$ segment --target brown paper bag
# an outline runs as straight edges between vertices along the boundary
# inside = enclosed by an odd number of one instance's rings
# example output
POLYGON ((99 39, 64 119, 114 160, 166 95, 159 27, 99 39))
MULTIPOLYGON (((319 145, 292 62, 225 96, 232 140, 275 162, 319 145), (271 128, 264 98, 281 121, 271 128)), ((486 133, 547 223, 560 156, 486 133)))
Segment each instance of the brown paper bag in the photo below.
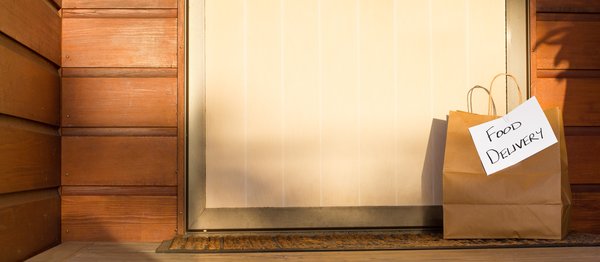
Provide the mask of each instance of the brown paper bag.
POLYGON ((449 115, 443 172, 443 210, 444 238, 449 239, 474 238, 521 238, 544 239, 560 239, 566 236, 569 222, 571 202, 571 194, 567 170, 567 156, 562 115, 558 108, 551 108, 544 111, 559 142, 525 160, 490 176, 487 176, 480 161, 468 128, 497 118, 497 116, 482 115, 452 110, 449 115))

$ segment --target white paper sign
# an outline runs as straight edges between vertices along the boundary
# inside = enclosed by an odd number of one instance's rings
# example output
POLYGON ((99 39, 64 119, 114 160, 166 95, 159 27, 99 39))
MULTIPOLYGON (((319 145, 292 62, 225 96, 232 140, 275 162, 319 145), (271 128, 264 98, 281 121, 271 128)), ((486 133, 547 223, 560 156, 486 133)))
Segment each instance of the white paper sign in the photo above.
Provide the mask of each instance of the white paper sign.
POLYGON ((528 100, 504 116, 494 120, 469 128, 472 137, 484 168, 488 176, 513 165, 531 156, 556 143, 557 140, 551 127, 536 98, 533 97, 528 100))

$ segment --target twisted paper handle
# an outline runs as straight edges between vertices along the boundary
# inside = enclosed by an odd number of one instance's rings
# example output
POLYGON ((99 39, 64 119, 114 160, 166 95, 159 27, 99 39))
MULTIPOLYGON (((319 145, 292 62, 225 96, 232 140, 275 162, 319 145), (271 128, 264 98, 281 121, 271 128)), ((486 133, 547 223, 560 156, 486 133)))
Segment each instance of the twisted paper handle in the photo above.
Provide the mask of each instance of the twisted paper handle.
MULTIPOLYGON (((518 92, 519 100, 519 104, 523 103, 524 101, 523 102, 522 92, 517 80, 513 75, 504 73, 502 73, 497 75, 492 79, 489 90, 488 109, 488 115, 492 114, 495 116, 497 115, 496 108, 492 98, 493 85, 496 79, 501 76, 506 76, 514 81, 515 84, 518 92)), ((507 87, 505 88, 508 88, 508 84, 507 87)))
POLYGON ((496 79, 501 76, 506 76, 513 80, 516 86, 518 92, 519 100, 519 104, 523 103, 523 99, 521 89, 515 77, 510 74, 502 73, 495 76, 492 80, 490 84, 490 89, 477 85, 468 90, 467 97, 467 109, 469 113, 473 113, 472 101, 472 97, 474 89, 481 89, 485 91, 488 95, 488 115, 492 115, 496 116, 497 114, 496 106, 492 96, 493 85, 496 79))

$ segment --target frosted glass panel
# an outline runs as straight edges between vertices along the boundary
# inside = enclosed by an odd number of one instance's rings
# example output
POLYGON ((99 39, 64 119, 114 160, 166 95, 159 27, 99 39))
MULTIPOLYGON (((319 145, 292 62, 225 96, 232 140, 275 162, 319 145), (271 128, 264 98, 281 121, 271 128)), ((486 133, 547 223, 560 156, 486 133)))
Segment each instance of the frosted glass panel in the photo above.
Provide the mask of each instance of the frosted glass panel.
MULTIPOLYGON (((466 91, 475 84, 487 85, 494 75, 505 71, 505 4, 503 0, 439 0, 425 1, 403 0, 205 0, 206 176, 206 208, 241 207, 298 207, 436 205, 441 204, 441 176, 446 116, 449 110, 465 110, 466 91)), ((482 112, 487 100, 477 94, 476 109, 482 112)), ((499 83, 495 97, 500 100, 505 99, 499 83)))

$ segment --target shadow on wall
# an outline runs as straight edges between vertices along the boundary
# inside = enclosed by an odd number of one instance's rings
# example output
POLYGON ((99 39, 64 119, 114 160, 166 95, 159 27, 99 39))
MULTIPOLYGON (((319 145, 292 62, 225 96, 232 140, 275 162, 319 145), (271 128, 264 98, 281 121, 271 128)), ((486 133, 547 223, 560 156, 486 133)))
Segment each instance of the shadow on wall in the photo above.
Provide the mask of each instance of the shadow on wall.
POLYGON ((599 26, 587 25, 582 24, 577 26, 573 25, 574 21, 568 23, 543 21, 545 26, 537 25, 541 29, 537 29, 538 38, 533 51, 537 53, 537 60, 538 78, 532 94, 536 95, 543 107, 561 107, 564 116, 565 126, 590 126, 597 125, 600 121, 600 111, 592 105, 597 102, 600 94, 592 85, 598 85, 598 79, 584 71, 571 71, 575 70, 590 70, 599 69, 597 60, 600 56, 596 54, 598 49, 593 40, 589 42, 587 35, 594 29, 598 29, 599 26))
MULTIPOLYGON (((534 50, 546 53, 550 52, 555 53, 553 60, 538 65, 538 68, 549 69, 560 68, 560 73, 550 76, 539 76, 537 88, 534 92, 543 107, 552 107, 559 106, 563 110, 565 125, 591 125, 600 123, 600 108, 595 110, 594 101, 600 101, 600 91, 590 90, 589 81, 595 81, 600 85, 600 79, 590 80, 585 76, 576 78, 566 69, 596 69, 594 68, 587 68, 585 62, 579 61, 574 61, 573 57, 578 50, 598 50, 581 43, 582 36, 574 32, 572 24, 552 29, 546 32, 538 40, 534 50), (588 114, 597 114, 592 116, 588 114)), ((441 206, 443 200, 442 181, 447 125, 447 120, 432 119, 421 178, 421 189, 423 202, 441 206)), ((598 142, 593 144, 594 148, 600 148, 600 137, 598 142)), ((588 159, 593 162, 598 159, 588 159)))
MULTIPOLYGON (((538 37, 534 50, 537 54, 537 69, 541 69, 537 75, 536 84, 531 94, 536 96, 544 108, 560 107, 563 112, 564 126, 598 126, 600 122, 600 109, 597 105, 600 100, 600 91, 597 87, 600 83, 597 73, 583 70, 600 70, 598 59, 600 55, 597 51, 598 34, 589 34, 597 31, 600 27, 599 23, 580 22, 576 27, 572 21, 565 23, 552 21, 537 30, 538 37)), ((442 204, 442 180, 447 124, 447 120, 432 119, 421 179, 421 186, 422 198, 424 202, 438 205, 442 204)), ((569 164, 570 181, 574 184, 597 183, 600 182, 589 178, 599 176, 598 161, 598 156, 592 152, 600 151, 600 136, 594 134, 585 134, 585 139, 579 134, 567 130, 566 137, 570 159, 569 164)), ((574 206, 573 220, 590 220, 589 216, 579 217, 579 212, 593 212, 583 203, 575 201, 574 206)), ((599 231, 592 226, 600 224, 600 220, 592 218, 593 221, 577 224, 571 229, 589 232, 599 231)))
MULTIPOLYGON (((569 161, 569 176, 572 184, 587 184, 598 185, 600 172, 599 158, 597 153, 600 149, 600 138, 598 134, 600 129, 600 88, 600 80, 598 72, 600 68, 600 53, 598 49, 600 24, 596 18, 589 19, 583 14, 568 17, 568 21, 552 21, 538 20, 537 27, 537 40, 534 47, 534 51, 537 56, 537 75, 536 84, 532 93, 538 98, 543 107, 560 107, 563 112, 564 127, 585 127, 585 129, 565 129, 566 138, 569 161)), ((571 230, 586 232, 599 232, 600 219, 597 215, 596 201, 591 192, 597 190, 593 187, 574 187, 571 230)))
POLYGON ((422 198, 424 203, 429 203, 429 205, 442 205, 442 178, 447 126, 447 120, 436 119, 432 119, 432 121, 427 146, 421 178, 421 186, 422 198))

